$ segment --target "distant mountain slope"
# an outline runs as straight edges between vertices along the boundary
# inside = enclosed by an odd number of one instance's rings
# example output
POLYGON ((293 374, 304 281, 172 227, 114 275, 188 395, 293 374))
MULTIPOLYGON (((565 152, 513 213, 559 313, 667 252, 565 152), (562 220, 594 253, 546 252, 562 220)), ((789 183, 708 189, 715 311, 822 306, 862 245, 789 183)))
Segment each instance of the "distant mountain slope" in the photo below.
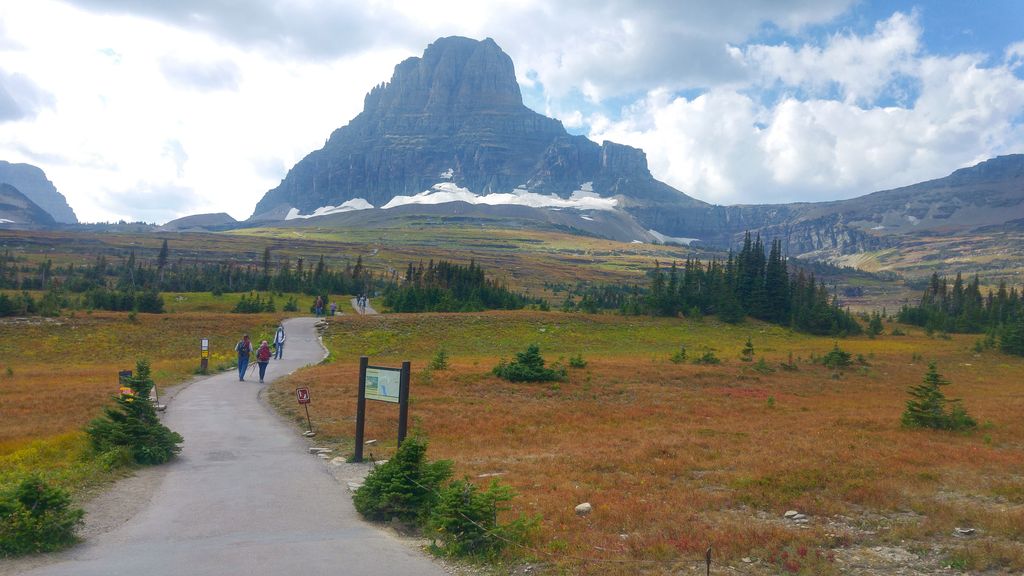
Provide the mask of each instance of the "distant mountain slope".
POLYGON ((226 213, 216 213, 200 214, 187 216, 170 221, 160 227, 165 230, 191 230, 195 229, 206 230, 212 230, 229 228, 237 224, 237 220, 226 213))
POLYGON ((325 146, 297 163, 278 187, 267 192, 254 211, 253 220, 279 220, 291 215, 308 215, 322 207, 337 207, 357 199, 379 208, 402 203, 433 203, 440 198, 422 198, 434 194, 460 194, 460 199, 493 194, 485 203, 564 206, 590 197, 612 198, 622 195, 621 207, 656 200, 680 205, 707 206, 652 178, 643 151, 607 141, 599 145, 582 136, 568 135, 561 123, 524 107, 511 60, 491 39, 479 41, 458 37, 438 39, 428 47, 421 58, 409 58, 396 66, 391 81, 373 88, 365 98, 364 110, 347 125, 334 131, 325 146))
POLYGON ((38 167, 27 164, 14 164, 4 161, 0 161, 0 183, 6 183, 13 186, 51 215, 56 222, 70 224, 78 223, 78 219, 64 197, 47 178, 44 172, 38 167))
POLYGON ((13 186, 6 183, 0 183, 0 227, 10 228, 55 226, 56 222, 53 217, 13 186))

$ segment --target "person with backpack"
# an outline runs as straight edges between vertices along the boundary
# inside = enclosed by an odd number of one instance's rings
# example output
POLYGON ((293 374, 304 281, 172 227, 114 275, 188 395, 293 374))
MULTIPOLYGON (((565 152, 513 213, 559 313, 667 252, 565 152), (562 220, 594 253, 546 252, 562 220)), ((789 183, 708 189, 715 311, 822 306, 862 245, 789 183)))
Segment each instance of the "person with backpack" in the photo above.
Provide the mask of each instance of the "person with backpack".
POLYGON ((283 349, 286 337, 283 325, 279 325, 275 334, 274 341, 274 359, 282 359, 283 355, 283 349))
POLYGON ((253 351, 253 347, 248 334, 244 334, 242 340, 237 343, 235 349, 238 356, 238 361, 239 381, 244 381, 247 368, 248 368, 250 357, 253 351))
POLYGON ((271 357, 271 352, 267 341, 263 340, 256 352, 256 358, 259 370, 259 382, 264 384, 264 380, 266 369, 271 357))

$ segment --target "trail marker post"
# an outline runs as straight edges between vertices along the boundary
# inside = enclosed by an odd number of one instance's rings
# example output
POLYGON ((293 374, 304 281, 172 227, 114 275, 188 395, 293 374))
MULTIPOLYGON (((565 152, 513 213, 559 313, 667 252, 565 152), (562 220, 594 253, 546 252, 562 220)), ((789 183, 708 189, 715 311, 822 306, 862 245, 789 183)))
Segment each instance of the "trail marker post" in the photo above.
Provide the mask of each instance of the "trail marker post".
POLYGON ((362 462, 363 458, 366 412, 366 399, 399 404, 398 445, 400 446, 407 434, 408 411, 411 365, 409 361, 403 362, 401 368, 391 368, 368 365, 368 357, 364 356, 360 358, 355 440, 353 462, 362 462))
POLYGON ((308 429, 307 433, 304 435, 311 436, 315 434, 313 430, 309 413, 308 406, 311 400, 309 389, 305 387, 296 388, 296 394, 297 402, 304 407, 307 419, 308 429))
POLYGON ((119 392, 120 396, 134 396, 135 392, 129 383, 134 373, 130 370, 123 370, 118 372, 119 392))
POLYGON ((209 338, 201 338, 201 361, 200 368, 202 373, 205 374, 208 372, 209 346, 209 338))

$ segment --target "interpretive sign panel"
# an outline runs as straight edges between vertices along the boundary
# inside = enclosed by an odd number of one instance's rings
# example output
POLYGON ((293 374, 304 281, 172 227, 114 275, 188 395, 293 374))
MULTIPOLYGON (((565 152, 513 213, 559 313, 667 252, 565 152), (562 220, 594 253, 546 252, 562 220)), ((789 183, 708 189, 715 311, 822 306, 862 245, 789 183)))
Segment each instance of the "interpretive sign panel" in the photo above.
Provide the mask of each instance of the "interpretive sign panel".
POLYGON ((401 376, 402 372, 401 369, 392 368, 374 367, 368 366, 366 370, 365 385, 365 399, 396 403, 400 401, 401 376))
POLYGON ((304 387, 296 388, 296 395, 298 404, 310 404, 310 396, 309 389, 304 387))

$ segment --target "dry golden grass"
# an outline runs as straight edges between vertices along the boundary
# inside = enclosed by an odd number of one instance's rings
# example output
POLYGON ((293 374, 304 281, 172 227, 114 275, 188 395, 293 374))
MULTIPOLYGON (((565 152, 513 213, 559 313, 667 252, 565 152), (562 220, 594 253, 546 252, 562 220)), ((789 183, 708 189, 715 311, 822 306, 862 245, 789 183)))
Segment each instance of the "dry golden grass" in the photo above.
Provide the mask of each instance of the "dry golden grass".
MULTIPOLYGON (((273 401, 300 418, 291 390, 302 384, 312 389, 314 426, 326 437, 351 450, 359 354, 370 354, 372 363, 397 366, 403 359, 413 360, 411 424, 430 438, 430 457, 454 459, 458 476, 497 474, 519 492, 515 512, 543 515, 536 555, 576 573, 629 574, 691 565, 709 544, 724 561, 756 556, 768 572, 828 573, 839 569, 830 559, 836 546, 890 543, 926 550, 937 544, 946 556, 932 559, 979 569, 1001 565, 1024 570, 1020 541, 1024 535, 1024 360, 991 353, 970 353, 974 338, 930 339, 914 329, 911 336, 842 340, 840 346, 867 361, 838 374, 808 361, 832 349, 832 339, 809 337, 766 325, 731 326, 682 320, 533 313, 342 317, 333 322, 328 342, 336 362, 299 373, 274 387, 273 401), (982 427, 972 434, 903 430, 899 424, 908 386, 920 382, 928 360, 937 360, 940 371, 953 382, 946 394, 960 398, 982 427), (589 366, 570 370, 569 382, 550 384, 510 384, 489 375, 491 367, 536 341, 549 361, 582 353, 589 366), (691 358, 711 347, 726 364, 709 367, 670 363, 669 357, 685 342, 691 358), (737 358, 748 334, 758 354, 778 371, 762 375, 737 358), (450 354, 452 367, 443 371, 423 370, 440 346, 450 354), (813 516, 807 528, 799 529, 781 518, 791 508, 813 516), (953 539, 954 526, 975 526, 982 536, 973 542, 953 539), (585 500, 595 505, 593 515, 579 519, 572 508, 585 500), (799 371, 778 369, 793 351, 799 371)), ((395 442, 396 406, 370 402, 367 436, 384 442, 375 457, 384 457, 395 442)))
POLYGON ((80 428, 101 411, 118 389, 117 371, 134 368, 137 358, 147 358, 151 363, 155 382, 160 387, 181 382, 199 367, 199 338, 208 337, 211 343, 211 367, 232 361, 232 349, 243 331, 268 335, 281 315, 192 314, 188 313, 159 315, 137 314, 132 321, 126 313, 95 312, 52 319, 0 319, 0 455, 22 448, 32 441, 63 434, 80 428))

